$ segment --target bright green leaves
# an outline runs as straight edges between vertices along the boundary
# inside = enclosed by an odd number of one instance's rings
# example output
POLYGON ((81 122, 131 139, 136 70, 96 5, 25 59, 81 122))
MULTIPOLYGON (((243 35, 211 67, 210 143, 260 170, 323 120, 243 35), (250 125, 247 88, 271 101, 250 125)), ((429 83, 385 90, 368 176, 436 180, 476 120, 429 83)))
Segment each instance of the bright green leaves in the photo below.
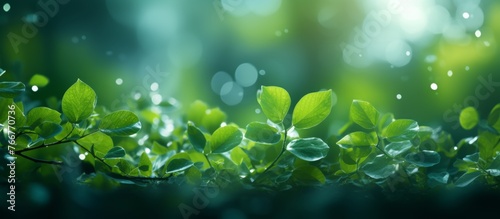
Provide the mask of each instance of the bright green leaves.
POLYGON ((36 74, 32 76, 28 84, 31 86, 36 86, 41 88, 47 86, 49 82, 49 80, 46 76, 38 74, 36 74))
POLYGON ((0 96, 2 97, 9 98, 13 98, 17 96, 25 91, 25 86, 23 83, 19 82, 0 82, 0 96))
POLYGON ((253 122, 248 125, 247 124, 245 136, 246 138, 258 143, 265 144, 275 144, 279 142, 281 138, 281 135, 277 129, 268 125, 268 124, 257 122, 253 122))
POLYGON ((59 124, 51 122, 43 122, 35 128, 35 133, 36 133, 40 136, 45 139, 48 139, 53 137, 59 134, 63 129, 59 124))
POLYGON ((243 138, 243 134, 241 132, 237 127, 230 125, 219 128, 215 131, 212 136, 210 142, 212 153, 223 153, 232 149, 240 144, 243 138))
POLYGON ((110 135, 125 136, 134 134, 138 132, 141 128, 141 124, 138 117, 133 113, 129 111, 121 110, 107 115, 102 118, 101 122, 98 127, 100 131, 106 134, 110 135))
POLYGON ((326 157, 329 149, 329 146, 319 138, 313 138, 309 138, 297 139, 292 141, 286 146, 286 150, 293 154, 299 158, 306 161, 315 161, 326 157))
POLYGON ((500 133, 500 104, 497 104, 491 111, 488 117, 488 124, 492 127, 498 132, 500 133))
POLYGON ((172 159, 167 166, 167 173, 172 173, 182 171, 187 169, 194 165, 194 164, 191 160, 183 159, 172 159))
POLYGON ((60 124, 62 120, 61 119, 61 113, 58 112, 52 109, 44 107, 38 107, 31 109, 27 114, 27 118, 26 125, 32 127, 30 128, 34 128, 40 125, 45 122, 51 122, 56 124, 60 124))
POLYGON ((353 147, 365 147, 376 146, 378 143, 378 138, 372 134, 370 134, 363 132, 357 131, 359 132, 354 132, 349 134, 345 136, 340 140, 337 143, 340 147, 345 149, 349 149, 353 147))
POLYGON ((423 167, 430 167, 435 165, 439 163, 441 159, 440 154, 434 151, 422 150, 424 151, 410 153, 406 155, 405 159, 409 162, 416 165, 416 166, 423 167))
POLYGON ((144 151, 140 157, 138 165, 139 173, 142 176, 149 177, 152 175, 153 171, 152 167, 152 163, 147 153, 145 152, 144 151))
POLYGON ((365 101, 358 100, 354 100, 351 105, 350 112, 350 116, 351 120, 362 127, 366 129, 373 129, 377 124, 379 118, 379 114, 377 110, 369 103, 365 101))
POLYGON ((469 130, 475 127, 479 122, 479 117, 478 113, 474 107, 467 107, 462 110, 460 114, 459 119, 460 124, 465 130, 469 130))
POLYGON ((93 133, 88 135, 78 140, 77 139, 77 143, 83 147, 88 151, 94 151, 96 156, 101 157, 105 156, 109 150, 113 147, 113 140, 107 135, 101 132, 95 132, 93 133))
POLYGON ((68 119, 72 123, 78 123, 88 118, 92 114, 95 107, 96 101, 96 95, 93 89, 89 86, 80 80, 79 80, 71 86, 64 94, 62 100, 62 110, 64 114, 68 119))
POLYGON ((306 129, 314 127, 320 123, 330 114, 332 105, 332 93, 331 89, 326 91, 321 91, 308 94, 301 98, 293 110, 292 121, 293 126, 298 129, 306 129))
POLYGON ((287 91, 281 87, 271 86, 262 86, 257 98, 258 102, 260 105, 264 114, 265 114, 268 119, 275 123, 281 123, 287 114, 291 104, 291 99, 287 91))
POLYGON ((412 139, 418 134, 419 128, 418 124, 416 121, 407 119, 398 119, 400 120, 396 120, 391 123, 384 129, 382 133, 382 137, 387 138, 389 141, 394 142, 398 142, 412 139))
POLYGON ((196 151, 203 153, 204 150, 207 142, 205 136, 201 130, 195 126, 194 127, 194 123, 190 122, 188 122, 188 126, 187 131, 188 138, 191 143, 196 151))
POLYGON ((396 165, 392 159, 387 157, 383 155, 379 155, 369 162, 366 163, 362 168, 363 171, 369 176, 375 179, 381 179, 386 178, 395 173, 396 171, 396 165))

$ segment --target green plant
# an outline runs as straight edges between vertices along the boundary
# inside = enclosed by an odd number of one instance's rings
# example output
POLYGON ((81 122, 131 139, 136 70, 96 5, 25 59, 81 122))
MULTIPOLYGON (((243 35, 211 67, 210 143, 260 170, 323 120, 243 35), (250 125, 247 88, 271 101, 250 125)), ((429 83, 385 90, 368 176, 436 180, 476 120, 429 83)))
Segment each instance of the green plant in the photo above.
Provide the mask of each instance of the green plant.
MULTIPOLYGON (((52 174, 39 166, 53 165, 65 169, 68 154, 79 157, 85 169, 79 171, 78 182, 101 187, 112 187, 122 184, 136 184, 145 185, 162 181, 169 183, 199 185, 203 186, 229 184, 276 190, 285 190, 297 186, 316 186, 331 184, 377 185, 389 190, 410 188, 463 187, 477 180, 498 189, 500 170, 500 104, 494 107, 486 121, 481 121, 475 108, 465 108, 460 115, 460 123, 465 130, 478 130, 478 135, 460 140, 456 145, 450 134, 442 130, 420 125, 412 119, 395 119, 392 113, 381 113, 368 102, 357 100, 352 101, 349 120, 336 134, 327 138, 311 137, 302 137, 299 132, 317 126, 329 116, 332 105, 332 90, 327 90, 307 94, 298 101, 290 116, 291 98, 285 89, 273 86, 263 86, 258 92, 257 101, 268 120, 264 122, 254 121, 242 128, 236 124, 227 122, 225 113, 218 108, 212 108, 198 100, 183 110, 171 99, 155 105, 146 97, 131 97, 127 110, 108 111, 105 107, 96 105, 97 96, 92 88, 79 80, 64 93, 59 106, 24 109, 22 102, 15 102, 14 98, 24 92, 24 84, 16 82, 0 82, 0 119, 2 123, 2 153, 9 153, 34 161, 24 170, 33 170, 42 175, 52 174)), ((29 83, 44 86, 49 82, 46 78, 38 76, 29 83)))

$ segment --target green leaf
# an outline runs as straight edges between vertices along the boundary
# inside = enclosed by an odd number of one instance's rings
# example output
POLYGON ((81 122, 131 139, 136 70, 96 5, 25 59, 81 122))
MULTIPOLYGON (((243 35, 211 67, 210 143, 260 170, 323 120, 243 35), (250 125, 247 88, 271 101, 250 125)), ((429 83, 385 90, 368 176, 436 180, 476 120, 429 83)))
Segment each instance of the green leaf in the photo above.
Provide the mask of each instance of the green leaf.
POLYGON ((464 108, 461 112, 459 118, 460 123, 463 129, 468 130, 473 129, 479 122, 479 117, 478 113, 474 107, 466 107, 468 108, 464 108))
POLYGON ((212 153, 223 153, 232 149, 240 144, 243 138, 243 134, 241 132, 238 128, 234 126, 229 125, 220 128, 216 130, 213 134, 211 138, 210 145, 211 145, 212 153))
POLYGON ((205 115, 207 110, 208 110, 208 107, 204 102, 197 100, 190 105, 188 110, 186 114, 187 114, 187 119, 195 124, 200 125, 202 125, 202 121, 205 115))
POLYGON ((253 123, 247 124, 245 136, 246 138, 258 143, 265 144, 275 144, 279 142, 281 138, 281 134, 279 132, 276 128, 272 127, 265 123, 255 122, 251 122, 253 123))
POLYGON ((150 177, 152 174, 152 164, 150 159, 147 153, 145 152, 144 151, 140 157, 138 167, 141 176, 150 177))
POLYGON ((212 133, 219 128, 220 128, 221 124, 226 120, 226 114, 218 108, 213 108, 215 109, 206 110, 205 115, 202 120, 202 125, 206 128, 209 133, 212 133))
POLYGON ((195 126, 193 122, 188 122, 188 126, 187 130, 188 138, 191 143, 196 151, 203 153, 207 142, 205 136, 202 131, 195 126))
POLYGON ((0 68, 0 76, 1 76, 5 73, 7 72, 5 70, 0 68))
POLYGON ((324 141, 318 138, 312 137, 314 138, 307 138, 297 139, 292 141, 288 144, 286 148, 289 152, 293 154, 299 158, 306 161, 315 161, 326 157, 328 153, 329 147, 324 141))
POLYGON ((319 182, 323 185, 326 181, 326 178, 322 171, 318 168, 314 166, 310 165, 304 165, 306 166, 301 166, 294 170, 293 173, 293 177, 304 183, 319 182))
POLYGON ((500 104, 497 104, 491 111, 488 117, 488 124, 500 133, 500 104))
POLYGON ((41 88, 46 86, 49 82, 49 79, 43 75, 37 74, 36 74, 32 76, 28 84, 31 86, 37 86, 41 88))
POLYGON ((104 157, 105 158, 107 159, 120 158, 124 157, 126 154, 126 152, 124 148, 119 146, 115 146, 108 151, 104 157))
POLYGON ((359 132, 354 132, 349 134, 345 136, 340 140, 336 143, 342 148, 347 149, 354 147, 363 147, 376 146, 378 143, 378 139, 376 136, 363 132, 357 131, 359 132))
POLYGON ((494 155, 495 157, 495 152, 499 150, 500 149, 499 144, 500 146, 500 135, 497 135, 492 133, 488 131, 483 131, 479 133, 479 134, 477 142, 478 147, 480 156, 483 160, 490 160, 494 155))
POLYGON ((385 128, 382 133, 382 137, 387 138, 389 141, 394 142, 398 142, 407 140, 411 140, 418 134, 419 128, 418 124, 417 122, 413 120, 404 119, 400 119, 394 121, 385 128))
POLYGON ((187 169, 194 165, 194 164, 191 160, 183 159, 175 159, 170 161, 167 167, 167 173, 172 173, 182 171, 187 169))
POLYGON ((31 109, 27 114, 27 118, 26 125, 32 127, 30 128, 34 128, 38 126, 44 122, 50 122, 58 124, 60 124, 62 120, 61 119, 61 114, 58 112, 52 109, 45 107, 38 107, 31 109))
POLYGON ((497 153, 496 157, 494 159, 486 171, 491 175, 496 177, 500 176, 500 153, 497 153))
POLYGON ((443 184, 447 184, 449 179, 449 173, 447 172, 441 172, 437 173, 432 173, 428 174, 428 178, 436 181, 443 184))
POLYGON ((366 163, 362 168, 363 171, 369 176, 375 179, 382 179, 386 178, 390 176, 396 172, 396 164, 394 164, 392 159, 382 154, 378 155, 374 159, 369 162, 366 163))
POLYGON ((405 158, 407 161, 420 167, 430 167, 435 165, 439 163, 441 159, 441 158, 438 152, 424 150, 420 152, 414 152, 406 155, 405 158))
POLYGON ((411 141, 405 140, 407 141, 395 142, 391 143, 385 146, 384 150, 391 156, 394 157, 399 155, 407 151, 413 146, 411 141))
POLYGON ((124 110, 120 110, 107 115, 102 119, 98 127, 100 131, 108 135, 125 136, 131 135, 137 133, 141 128, 141 124, 138 117, 133 113, 129 111, 124 110))
POLYGON ((262 86, 257 98, 258 102, 260 105, 264 114, 265 114, 268 119, 275 123, 281 123, 287 114, 291 104, 291 99, 287 91, 281 87, 271 86, 262 86))
POLYGON ((43 123, 36 127, 35 130, 35 131, 37 134, 45 139, 49 139, 59 134, 63 129, 61 125, 51 122, 43 122, 43 123))
POLYGON ((19 82, 0 82, 0 96, 2 97, 9 98, 13 98, 17 96, 25 91, 25 86, 23 83, 19 82))
POLYGON ((301 98, 293 110, 292 121, 293 126, 298 129, 307 129, 315 126, 322 122, 326 117, 330 114, 332 106, 332 90, 310 93, 301 98))
POLYGON ((468 172, 464 174, 458 179, 455 181, 455 185, 458 187, 464 187, 470 184, 476 179, 483 174, 480 173, 482 172, 476 171, 474 172, 468 172))
POLYGON ((187 182, 191 184, 192 185, 199 185, 202 179, 202 175, 199 169, 193 166, 194 167, 191 167, 186 171, 185 172, 187 182))
POLYGON ((378 122, 378 130, 382 131, 385 128, 391 123, 395 120, 394 115, 391 113, 387 113, 383 115, 378 122))
POLYGON ((93 89, 79 79, 67 90, 63 96, 62 101, 62 112, 68 119, 72 123, 78 123, 88 118, 92 114, 96 104, 96 95, 93 89))
POLYGON ((87 149, 89 151, 94 150, 96 156, 101 157, 105 156, 106 153, 114 146, 113 141, 109 136, 101 132, 95 132, 93 133, 88 135, 78 140, 77 139, 77 143, 81 145, 87 149))
MULTIPOLYGON (((374 128, 377 124, 379 117, 379 113, 369 102, 358 100, 353 100, 350 110, 350 116, 351 120, 362 127, 366 129, 370 129, 374 128)), ((389 119, 391 118, 386 118, 389 119)))

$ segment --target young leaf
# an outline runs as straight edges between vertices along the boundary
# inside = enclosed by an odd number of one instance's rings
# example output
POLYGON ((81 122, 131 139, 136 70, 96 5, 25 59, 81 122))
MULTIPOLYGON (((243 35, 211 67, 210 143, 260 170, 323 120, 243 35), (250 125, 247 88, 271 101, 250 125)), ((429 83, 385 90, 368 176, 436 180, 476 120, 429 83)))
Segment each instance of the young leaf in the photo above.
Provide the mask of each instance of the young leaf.
POLYGON ((113 146, 113 140, 107 135, 101 132, 95 132, 93 133, 88 135, 78 140, 76 142, 84 147, 89 151, 94 150, 96 156, 101 157, 105 156, 105 155, 113 146))
POLYGON ((474 107, 467 107, 461 111, 459 118, 459 121, 461 125, 465 130, 469 130, 475 127, 479 122, 479 117, 478 113, 474 107))
POLYGON ((140 157, 138 167, 141 176, 150 177, 152 174, 152 164, 150 159, 146 152, 143 152, 141 156, 140 157))
POLYGON ((318 168, 312 165, 307 165, 299 167, 293 171, 293 177, 304 183, 315 182, 319 182, 323 185, 326 181, 326 178, 322 171, 318 168))
POLYGON ((213 134, 211 138, 210 145, 211 145, 212 153, 223 153, 232 149, 240 144, 243 138, 243 134, 241 132, 238 128, 234 126, 229 125, 220 128, 216 130, 213 134))
POLYGON ((405 119, 400 119, 394 121, 386 127, 382 133, 382 137, 386 138, 390 141, 392 142, 396 142, 408 140, 412 140, 418 133, 419 129, 418 123, 416 121, 405 119))
POLYGON ((306 138, 298 139, 294 140, 289 143, 286 148, 289 152, 293 154, 299 158, 306 161, 315 161, 326 157, 329 149, 329 146, 322 140, 318 138, 312 137, 314 138, 306 138))
POLYGON ((107 115, 103 118, 102 118, 101 122, 98 127, 100 131, 108 135, 125 136, 131 135, 137 133, 141 128, 141 124, 138 117, 133 113, 129 111, 121 110, 107 115))
POLYGON ((381 131, 385 128, 391 123, 395 120, 394 115, 391 113, 387 113, 383 115, 378 122, 378 130, 381 131))
POLYGON ((50 122, 58 124, 60 124, 62 120, 61 119, 61 114, 58 112, 52 109, 45 107, 38 107, 31 109, 27 114, 27 118, 26 125, 32 127, 30 128, 34 128, 38 126, 44 122, 50 122))
POLYGON ((68 119, 72 123, 78 123, 88 118, 92 113, 95 107, 96 103, 96 95, 93 89, 82 81, 78 79, 76 83, 75 83, 67 90, 63 96, 62 101, 62 112, 68 119))
POLYGON ((405 158, 407 161, 420 167, 430 167, 435 165, 439 163, 441 158, 438 152, 432 151, 422 150, 424 151, 411 153, 406 155, 405 158))
POLYGON ((382 154, 380 155, 379 155, 369 162, 366 163, 362 168, 363 171, 369 176, 375 179, 383 179, 388 177, 395 173, 396 169, 396 165, 394 164, 392 159, 382 154))
POLYGON ((354 132, 345 136, 340 140, 336 143, 342 148, 347 149, 354 147, 365 147, 376 146, 378 143, 378 138, 375 136, 362 132, 354 132))
POLYGON ((279 132, 276 128, 272 127, 265 123, 255 122, 253 122, 248 125, 247 124, 245 136, 246 138, 258 143, 265 144, 275 144, 279 142, 281 138, 281 134, 279 132))
POLYGON ((496 130, 498 131, 496 132, 500 132, 500 104, 497 104, 491 111, 488 117, 488 124, 496 130))
POLYGON ((61 125, 51 122, 44 122, 35 128, 35 131, 37 134, 45 139, 49 139, 55 136, 60 133, 63 129, 61 125))
POLYGON ((500 153, 498 153, 486 171, 491 175, 496 177, 500 176, 500 153))
POLYGON ((292 121, 293 126, 298 129, 305 129, 314 127, 320 123, 330 114, 332 106, 332 90, 310 93, 301 98, 293 110, 292 121))
POLYGON ((126 153, 124 148, 119 146, 115 146, 108 151, 104 157, 106 159, 120 158, 125 156, 126 154, 126 153))
POLYGON ((403 153, 407 151, 413 146, 411 141, 405 140, 407 141, 395 142, 391 143, 385 146, 384 150, 391 156, 394 157, 403 153))
POLYGON ((447 184, 450 176, 448 172, 440 172, 438 173, 432 173, 428 174, 428 178, 436 181, 443 184, 447 184))
POLYGON ((201 153, 203 153, 207 142, 205 136, 202 131, 195 126, 194 123, 190 122, 188 122, 188 126, 187 131, 188 138, 190 142, 193 146, 195 150, 201 153))
POLYGON ((187 169, 194 165, 195 164, 191 161, 186 159, 175 159, 170 161, 167 167, 167 173, 172 173, 182 171, 187 169))
POLYGON ((23 83, 19 82, 0 82, 0 97, 11 98, 13 98, 17 96, 25 91, 25 86, 23 83))
POLYGON ((206 128, 209 133, 212 133, 220 127, 222 122, 226 121, 226 114, 218 108, 213 108, 215 109, 206 110, 205 115, 202 120, 202 125, 206 128))
POLYGON ((358 100, 353 100, 350 110, 350 116, 351 120, 362 127, 366 129, 370 129, 374 128, 377 124, 379 117, 379 113, 369 102, 358 100))
POLYGON ((259 94, 258 92, 258 102, 260 105, 264 114, 265 114, 268 119, 275 123, 281 123, 285 117, 288 112, 289 108, 291 104, 291 99, 287 91, 281 87, 271 86, 262 86, 259 94))
POLYGON ((455 181, 455 185, 458 187, 464 187, 470 184, 471 183, 480 176, 482 175, 481 172, 477 171, 473 171, 475 172, 468 172, 464 174, 458 179, 455 181))
POLYGON ((49 79, 43 75, 37 74, 36 74, 32 76, 28 84, 31 86, 37 86, 41 88, 41 87, 45 87, 49 82, 49 79))

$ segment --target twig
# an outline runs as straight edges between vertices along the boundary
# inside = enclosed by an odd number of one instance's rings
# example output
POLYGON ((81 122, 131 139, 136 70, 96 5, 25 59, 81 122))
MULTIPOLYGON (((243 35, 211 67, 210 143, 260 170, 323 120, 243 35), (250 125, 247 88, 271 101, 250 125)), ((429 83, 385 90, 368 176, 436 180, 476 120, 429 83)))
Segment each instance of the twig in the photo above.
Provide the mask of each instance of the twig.
POLYGON ((287 132, 290 130, 285 130, 283 142, 280 154, 276 157, 276 159, 261 173, 263 174, 265 173, 275 165, 279 159, 283 154, 285 151, 285 146, 287 139, 287 132))
POLYGON ((63 162, 59 161, 51 161, 39 159, 27 156, 21 153, 17 152, 15 153, 20 156, 25 158, 34 162, 41 163, 56 165, 63 165, 63 162))

